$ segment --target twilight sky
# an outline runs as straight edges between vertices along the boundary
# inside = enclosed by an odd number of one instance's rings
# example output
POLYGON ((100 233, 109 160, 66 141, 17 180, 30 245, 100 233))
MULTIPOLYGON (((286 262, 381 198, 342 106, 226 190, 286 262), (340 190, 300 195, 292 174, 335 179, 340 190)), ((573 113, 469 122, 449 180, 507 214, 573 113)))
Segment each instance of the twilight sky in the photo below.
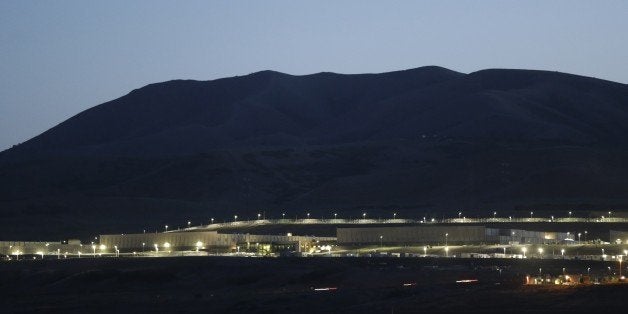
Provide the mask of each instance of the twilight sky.
POLYGON ((174 79, 206 80, 270 69, 292 74, 306 74, 324 71, 347 73, 382 72, 431 65, 437 65, 466 73, 487 68, 523 68, 561 71, 628 83, 628 1, 546 1, 319 1, 124 1, 6 1, 0 1, 0 151, 33 137, 83 110, 123 95, 146 84, 174 79))

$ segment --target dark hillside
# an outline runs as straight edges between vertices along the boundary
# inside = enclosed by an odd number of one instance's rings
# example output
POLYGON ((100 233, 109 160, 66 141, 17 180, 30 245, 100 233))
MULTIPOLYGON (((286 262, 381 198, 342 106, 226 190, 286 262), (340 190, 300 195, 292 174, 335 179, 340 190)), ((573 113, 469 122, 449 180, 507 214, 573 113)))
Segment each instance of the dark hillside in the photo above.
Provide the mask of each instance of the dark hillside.
POLYGON ((439 215, 464 208, 469 214, 535 208, 557 209, 628 209, 628 86, 616 83, 557 72, 495 69, 464 74, 437 67, 425 67, 391 73, 347 75, 329 73, 295 76, 269 71, 211 81, 172 81, 148 85, 122 97, 84 111, 27 142, 0 153, 0 235, 85 234, 96 230, 127 231, 191 220, 202 221, 212 217, 252 216, 261 210, 276 216, 285 210, 299 216, 310 210, 315 215, 328 215, 332 209, 355 215, 365 208, 374 215, 387 216, 392 209, 406 216, 439 215))

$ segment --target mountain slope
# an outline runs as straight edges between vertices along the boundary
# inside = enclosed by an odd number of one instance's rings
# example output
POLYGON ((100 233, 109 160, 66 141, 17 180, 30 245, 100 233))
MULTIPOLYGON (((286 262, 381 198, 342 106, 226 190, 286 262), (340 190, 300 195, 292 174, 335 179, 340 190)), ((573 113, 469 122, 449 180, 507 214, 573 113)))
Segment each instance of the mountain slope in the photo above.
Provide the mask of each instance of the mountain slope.
POLYGON ((330 207, 350 214, 365 209, 384 216, 390 209, 407 216, 442 215, 443 211, 464 209, 470 212, 499 211, 544 207, 552 209, 628 207, 628 197, 623 189, 628 183, 628 90, 627 85, 557 72, 497 69, 464 74, 438 67, 425 67, 391 73, 346 75, 329 73, 295 76, 269 71, 211 81, 172 81, 148 85, 122 97, 84 111, 27 142, 0 153, 0 234, 58 234, 69 230, 82 235, 96 230, 125 231, 171 223, 178 220, 255 215, 262 210, 273 216, 286 209, 302 216, 306 209, 317 215, 329 214, 330 207))

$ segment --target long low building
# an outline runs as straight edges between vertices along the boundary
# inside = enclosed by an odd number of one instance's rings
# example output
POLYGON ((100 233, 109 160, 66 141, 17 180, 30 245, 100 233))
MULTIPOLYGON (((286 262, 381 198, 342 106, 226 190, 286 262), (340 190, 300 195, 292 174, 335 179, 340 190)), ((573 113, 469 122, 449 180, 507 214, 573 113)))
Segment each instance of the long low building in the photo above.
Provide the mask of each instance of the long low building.
POLYGON ((114 235, 101 235, 99 245, 102 245, 102 251, 110 251, 117 247, 120 251, 143 250, 167 250, 178 251, 194 249, 219 248, 235 248, 240 244, 248 246, 252 244, 291 245, 297 251, 314 243, 318 243, 322 242, 327 243, 336 241, 335 237, 296 236, 290 235, 263 235, 241 234, 221 234, 216 231, 196 231, 194 232, 177 232, 155 233, 128 234, 114 235))
POLYGON ((381 227, 337 228, 337 240, 340 245, 398 244, 428 244, 433 245, 454 244, 527 244, 560 243, 573 240, 573 236, 568 233, 532 231, 513 229, 497 229, 480 226, 440 225, 438 226, 409 226, 381 227))

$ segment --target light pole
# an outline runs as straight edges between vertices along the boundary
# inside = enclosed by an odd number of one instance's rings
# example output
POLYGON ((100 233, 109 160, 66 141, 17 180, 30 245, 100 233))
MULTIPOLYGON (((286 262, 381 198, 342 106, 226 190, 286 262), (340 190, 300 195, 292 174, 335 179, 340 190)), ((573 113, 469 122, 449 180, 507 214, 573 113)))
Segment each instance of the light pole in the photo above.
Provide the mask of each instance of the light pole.
POLYGON ((448 253, 449 249, 447 245, 445 248, 446 257, 448 257, 448 253))
POLYGON ((191 225, 191 221, 188 221, 187 224, 187 225, 189 229, 191 225))
POLYGON ((334 213, 334 219, 337 219, 337 213, 334 213))
POLYGON ((424 253, 424 257, 426 257, 427 246, 425 246, 423 247, 424 253))
POLYGON ((448 244, 448 233, 445 233, 445 246, 449 245, 448 244))
POLYGON ((578 233, 578 241, 580 245, 581 243, 581 233, 578 233))
POLYGON ((282 219, 285 219, 285 213, 282 213, 282 219))
POLYGON ((383 245, 382 246, 383 236, 381 235, 379 236, 380 244, 380 249, 383 245))
POLYGON ((542 248, 538 248, 539 258, 542 258, 543 249, 542 248))
POLYGON ((463 213, 459 212, 458 213, 458 219, 462 218, 461 217, 461 214, 463 213))
POLYGON ((565 249, 563 249, 565 248, 561 249, 561 255, 564 260, 564 257, 565 249))
POLYGON ((214 218, 211 218, 210 221, 211 224, 213 224, 214 220, 214 218))
POLYGON ((393 219, 396 219, 396 213, 393 213, 393 219))
POLYGON ((165 225, 165 230, 167 233, 168 229, 168 225, 165 225))
POLYGON ((601 249, 602 253, 602 259, 605 260, 606 259, 606 255, 604 249, 603 248, 601 249))
POLYGON ((95 259, 96 245, 93 244, 93 242, 92 242, 93 256, 95 259))
POLYGON ((363 213, 362 216, 364 220, 366 217, 366 213, 363 213))
POLYGON ((523 258, 526 258, 526 255, 527 249, 528 248, 524 247, 521 249, 523 254, 523 258))
POLYGON ((570 210, 568 213, 569 218, 573 217, 572 216, 572 212, 570 210))
POLYGON ((116 253, 116 257, 119 257, 119 251, 117 245, 115 245, 114 248, 116 253))
POLYGON ((493 218, 495 219, 496 218, 496 214, 497 214, 495 210, 493 213, 493 218))
POLYGON ((584 231, 585 239, 585 244, 587 241, 587 237, 588 231, 586 230, 584 231))
POLYGON ((531 211, 530 214, 530 218, 533 218, 533 211, 531 211))
POLYGON ((260 220, 261 215, 259 212, 257 215, 257 219, 260 220))
POLYGON ((237 221, 238 216, 236 215, 234 215, 234 222, 238 222, 237 221))
POLYGON ((142 245, 142 252, 145 252, 145 242, 143 242, 142 245))
POLYGON ((307 217, 308 220, 310 216, 310 215, 309 211, 306 215, 307 217))

